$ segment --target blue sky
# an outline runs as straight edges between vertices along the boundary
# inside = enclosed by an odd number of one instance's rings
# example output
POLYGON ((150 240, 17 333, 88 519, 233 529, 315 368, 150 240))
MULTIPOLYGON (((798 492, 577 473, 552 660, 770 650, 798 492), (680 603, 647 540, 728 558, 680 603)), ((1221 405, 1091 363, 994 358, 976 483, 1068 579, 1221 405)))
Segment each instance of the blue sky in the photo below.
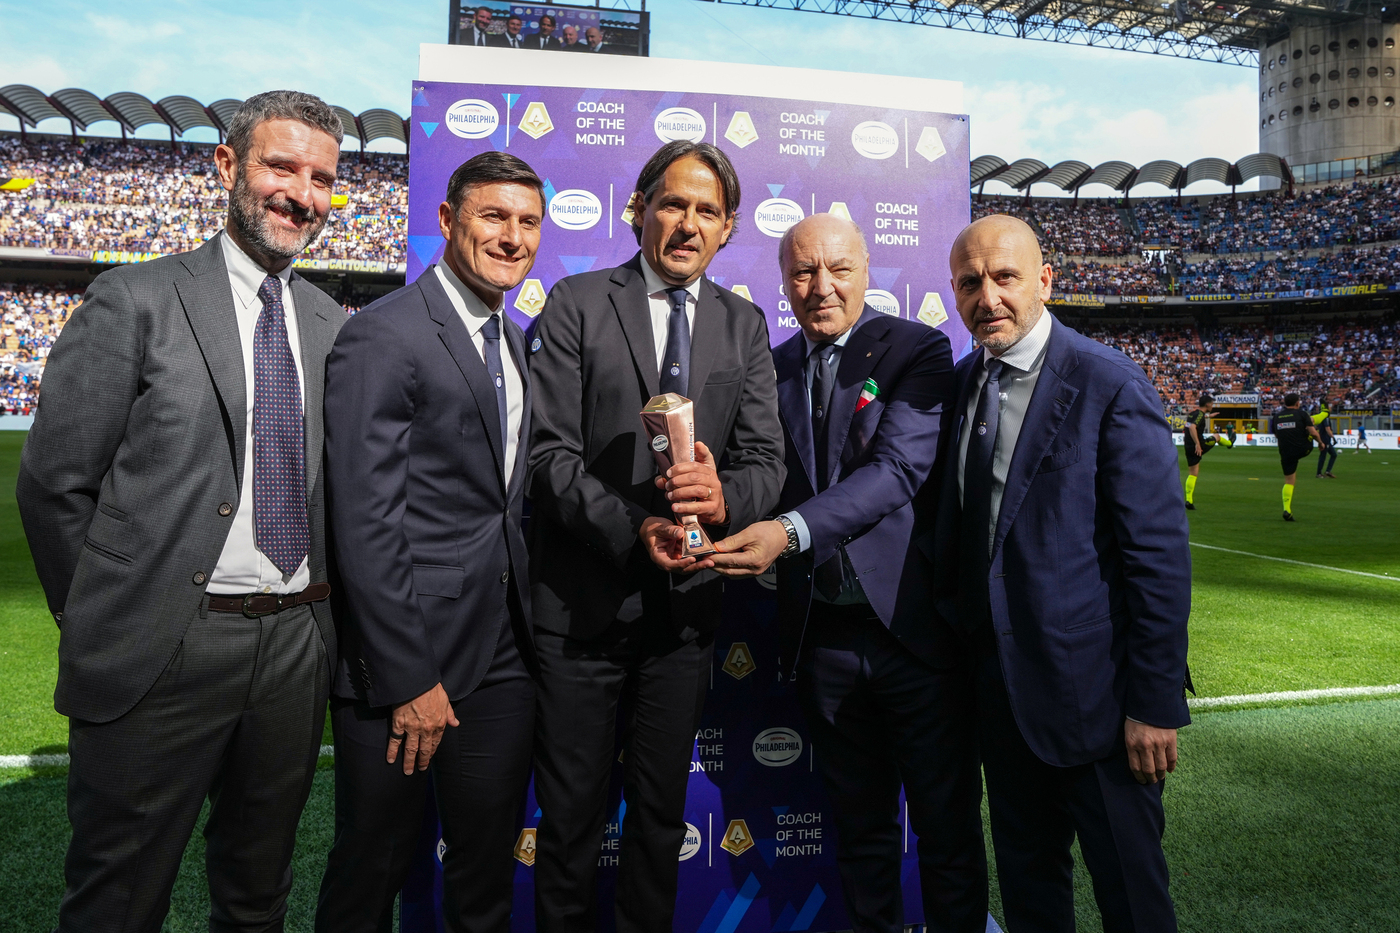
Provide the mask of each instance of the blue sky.
MULTIPOLYGON (((961 80, 971 121, 973 156, 991 152, 1008 160, 1030 156, 1052 163, 1069 157, 1094 164, 1113 158, 1140 164, 1159 157, 1185 163, 1206 155, 1235 160, 1257 150, 1257 75, 1251 68, 987 36, 936 28, 682 0, 651 0, 653 56, 961 80)), ((248 0, 234 5, 175 0, 138 0, 102 5, 73 0, 0 1, 0 85, 24 82, 48 93, 74 85, 103 96, 125 89, 154 98, 184 93, 206 102, 281 86, 308 90, 357 113, 374 106, 406 113, 419 43, 445 41, 448 0, 304 2, 300 0, 248 0)), ((677 74, 678 84, 704 79, 688 70, 677 74)), ((41 129, 64 133, 67 121, 52 121, 41 129)), ((14 118, 0 115, 0 129, 16 129, 14 118)), ((116 133, 115 123, 94 126, 95 133, 116 133)), ((165 128, 147 127, 142 134, 161 138, 165 128)), ((1085 194, 1108 194, 1107 189, 1085 189, 1085 194)))

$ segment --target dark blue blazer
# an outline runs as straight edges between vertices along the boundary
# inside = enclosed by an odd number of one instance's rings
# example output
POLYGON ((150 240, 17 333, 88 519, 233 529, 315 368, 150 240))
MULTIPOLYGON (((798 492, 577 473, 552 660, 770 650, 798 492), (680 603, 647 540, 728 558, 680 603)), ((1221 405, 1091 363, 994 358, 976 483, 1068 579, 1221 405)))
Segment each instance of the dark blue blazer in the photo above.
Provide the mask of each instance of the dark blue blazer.
POLYGON ((933 609, 928 558, 910 544, 920 518, 933 516, 928 488, 920 497, 940 451, 941 425, 955 391, 950 343, 942 333, 919 323, 890 317, 866 306, 843 351, 831 400, 827 461, 833 471, 827 490, 816 493, 815 456, 806 388, 806 343, 800 332, 774 350, 787 476, 775 514, 797 509, 812 535, 809 551, 778 562, 782 670, 791 673, 797 658, 811 602, 813 568, 844 549, 876 614, 905 646, 932 665, 945 667, 955 662, 957 638, 933 609), (875 400, 855 411, 865 380, 873 379, 880 390, 875 400))
MULTIPOLYGON (((992 623, 1013 714, 1030 748, 1048 764, 1067 768, 1108 757, 1121 738, 1125 716, 1167 729, 1190 722, 1184 697, 1191 573, 1187 526, 1176 453, 1157 392, 1140 368, 1123 354, 1089 339, 1053 319, 1046 355, 1011 462, 997 523, 988 581, 992 623)), ((956 367, 959 387, 935 538, 935 584, 941 612, 969 633, 985 620, 957 618, 959 523, 961 510, 957 476, 957 446, 978 353, 972 353, 956 367)))
MULTIPOLYGON (((531 403, 524 342, 520 328, 506 317, 502 329, 525 385, 524 418, 511 484, 504 484, 503 444, 494 386, 466 328, 431 268, 415 282, 366 307, 342 328, 328 359, 325 410, 330 533, 345 611, 337 620, 345 646, 333 690, 341 697, 359 696, 376 708, 412 699, 440 682, 453 701, 475 690, 490 664, 511 600, 528 621, 527 554, 521 526, 531 403)), ((532 657, 532 645, 520 644, 522 655, 532 657)))

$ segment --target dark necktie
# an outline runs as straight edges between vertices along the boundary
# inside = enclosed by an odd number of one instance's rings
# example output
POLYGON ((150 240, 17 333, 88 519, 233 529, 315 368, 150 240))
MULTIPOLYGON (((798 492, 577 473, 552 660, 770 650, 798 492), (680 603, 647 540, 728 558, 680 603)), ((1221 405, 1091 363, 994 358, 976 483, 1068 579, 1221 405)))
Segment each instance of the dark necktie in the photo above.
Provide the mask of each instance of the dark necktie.
POLYGON ((306 501, 305 458, 302 403, 299 381, 286 327, 281 279, 268 274, 257 292, 262 305, 254 333, 253 479, 255 546, 285 575, 293 575, 309 552, 309 530, 306 501))
POLYGON ((829 486, 830 474, 827 445, 827 424, 830 419, 828 411, 835 379, 832 370, 832 359, 836 349, 833 343, 819 343, 808 357, 814 369, 812 374, 810 399, 813 441, 817 474, 817 492, 823 491, 829 486))
POLYGON ((666 290, 672 309, 669 316, 667 337, 660 375, 659 386, 662 393, 674 393, 688 398, 688 387, 690 352, 690 330, 686 315, 687 290, 683 286, 666 290))
POLYGON ((985 618, 988 602, 988 574, 990 570, 992 474, 1000 412, 1000 377, 1004 364, 997 360, 986 362, 986 379, 979 397, 975 415, 967 427, 969 434, 963 474, 963 505, 960 529, 960 553, 967 562, 966 572, 959 574, 966 590, 960 611, 968 613, 965 623, 981 625, 985 618))
POLYGON ((483 325, 481 331, 483 338, 484 355, 488 373, 495 387, 500 419, 502 445, 503 471, 504 476, 504 460, 508 435, 508 408, 500 344, 501 332, 501 323, 499 315, 491 314, 483 325))

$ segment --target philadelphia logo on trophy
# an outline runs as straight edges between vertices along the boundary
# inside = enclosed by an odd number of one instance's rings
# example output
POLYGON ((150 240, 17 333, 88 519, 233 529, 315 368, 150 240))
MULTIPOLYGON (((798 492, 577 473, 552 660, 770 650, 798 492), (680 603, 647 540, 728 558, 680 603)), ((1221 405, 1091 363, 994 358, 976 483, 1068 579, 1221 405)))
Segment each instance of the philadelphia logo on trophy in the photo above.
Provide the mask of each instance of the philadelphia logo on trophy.
POLYGON ((805 215, 801 206, 789 199, 774 197, 760 203, 754 210, 754 222, 756 227, 767 236, 779 238, 792 226, 804 219, 805 215))
POLYGON ((897 152, 899 145, 899 137, 895 130, 887 124, 879 121, 867 121, 857 125, 852 131, 851 142, 857 153, 866 158, 877 160, 888 159, 897 152))
POLYGON ((476 99, 464 99, 456 102, 447 109, 444 119, 445 126, 456 136, 468 139, 480 139, 488 137, 496 130, 499 124, 499 114, 495 107, 487 101, 476 99))
POLYGON ((703 116, 693 109, 682 107, 672 107, 659 112, 654 121, 654 130, 658 139, 664 143, 679 140, 687 140, 693 142, 703 142, 707 129, 706 121, 703 116))
POLYGON ((756 760, 767 767, 782 767, 797 761, 801 756, 803 749, 802 737, 793 729, 778 727, 767 729, 757 735, 753 742, 753 753, 756 760))
POLYGON ((566 230, 580 231, 589 229, 596 225, 602 216, 603 210, 599 198, 591 192, 581 189, 569 189, 556 193, 549 203, 549 214, 552 221, 558 226, 566 230))
POLYGON ((687 821, 686 829, 679 855, 678 861, 684 861, 688 860, 698 853, 702 847, 702 835, 696 826, 687 821))

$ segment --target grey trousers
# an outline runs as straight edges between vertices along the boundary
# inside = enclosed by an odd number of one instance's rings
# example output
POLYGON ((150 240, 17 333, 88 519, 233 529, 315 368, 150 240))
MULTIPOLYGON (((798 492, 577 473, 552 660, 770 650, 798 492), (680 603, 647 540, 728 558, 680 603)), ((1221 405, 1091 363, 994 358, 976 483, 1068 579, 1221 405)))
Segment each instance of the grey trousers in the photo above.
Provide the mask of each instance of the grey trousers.
POLYGON ((290 865, 298 822, 314 775, 329 693, 329 662, 309 605, 254 619, 231 613, 200 612, 161 677, 131 711, 109 723, 70 720, 68 812, 73 831, 65 863, 66 891, 58 913, 61 933, 158 933, 165 918, 181 859, 207 796, 212 806, 205 830, 211 931, 281 931, 291 882, 290 865))

